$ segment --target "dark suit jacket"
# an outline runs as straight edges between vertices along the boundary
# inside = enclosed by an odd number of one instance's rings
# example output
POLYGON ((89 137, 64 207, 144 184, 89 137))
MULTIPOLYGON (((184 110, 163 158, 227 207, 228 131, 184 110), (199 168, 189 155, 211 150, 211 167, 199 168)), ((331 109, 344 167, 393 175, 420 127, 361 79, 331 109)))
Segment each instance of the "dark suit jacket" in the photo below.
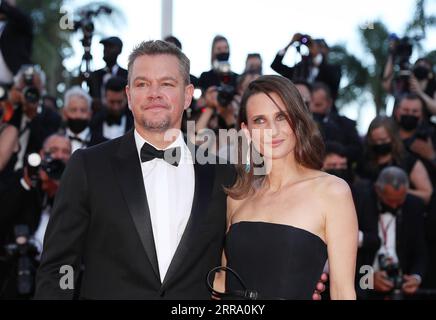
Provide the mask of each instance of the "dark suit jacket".
POLYGON ((335 141, 343 145, 345 149, 348 160, 352 162, 356 161, 360 159, 362 155, 362 143, 356 128, 356 122, 344 116, 342 116, 334 112, 330 112, 326 121, 322 121, 319 125, 320 130, 325 142, 326 141, 335 141))
POLYGON ((33 33, 32 21, 30 17, 17 8, 9 5, 6 1, 1 1, 0 13, 4 13, 8 19, 7 23, 0 38, 0 49, 6 64, 13 74, 16 74, 20 67, 24 64, 31 64, 31 57, 33 33))
POLYGON ((195 188, 193 206, 188 224, 163 282, 160 281, 152 228, 140 164, 132 130, 123 136, 92 148, 77 151, 72 155, 62 179, 46 234, 41 263, 37 276, 36 298, 45 299, 70 299, 73 295, 73 290, 60 290, 59 285, 59 270, 62 265, 70 265, 74 268, 76 277, 81 263, 85 264, 80 294, 80 298, 91 299, 209 299, 210 295, 206 287, 205 278, 208 271, 220 263, 226 227, 226 197, 222 187, 233 184, 235 177, 233 167, 227 165, 195 164, 195 188))
MULTIPOLYGON (((91 73, 89 82, 90 88, 90 95, 94 98, 101 99, 101 93, 104 75, 108 72, 106 68, 102 68, 91 73)), ((120 67, 119 67, 116 75, 113 76, 115 76, 126 79, 127 81, 128 71, 120 67)))
MULTIPOLYGON (((92 118, 90 126, 93 132, 97 134, 107 140, 103 135, 103 124, 105 121, 107 113, 107 109, 103 109, 96 113, 92 118)), ((126 107, 124 114, 126 117, 126 122, 124 130, 124 133, 126 133, 132 128, 134 124, 134 120, 131 111, 126 107)))
MULTIPOLYGON (((408 274, 419 274, 422 278, 426 270, 427 260, 427 249, 424 236, 424 224, 423 226, 425 206, 422 200, 412 195, 408 194, 403 205, 401 217, 397 217, 396 233, 397 253, 403 273, 408 274)), ((377 230, 378 235, 378 219, 379 217, 377 205, 377 196, 372 188, 364 206, 361 206, 363 202, 356 209, 358 213, 359 221, 364 218, 367 230, 377 230)), ((380 239, 377 241, 373 236, 373 231, 369 238, 364 230, 364 240, 362 248, 359 249, 358 258, 361 265, 372 265, 381 243, 380 239), (380 245, 375 246, 376 242, 380 245)))

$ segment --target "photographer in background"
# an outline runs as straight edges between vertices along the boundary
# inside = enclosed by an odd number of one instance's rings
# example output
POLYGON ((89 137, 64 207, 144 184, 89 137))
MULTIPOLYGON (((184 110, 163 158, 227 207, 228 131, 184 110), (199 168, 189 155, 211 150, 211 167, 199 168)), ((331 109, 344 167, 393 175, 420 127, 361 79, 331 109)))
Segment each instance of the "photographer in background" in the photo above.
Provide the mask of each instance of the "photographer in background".
POLYGON ((235 91, 236 87, 238 74, 231 71, 231 67, 229 62, 230 54, 230 50, 228 42, 226 38, 222 36, 218 35, 213 39, 212 46, 211 54, 211 58, 212 70, 205 72, 203 72, 200 76, 198 84, 204 94, 209 87, 214 86, 221 86, 226 85, 232 87, 235 91))
POLYGON ((329 64, 327 60, 328 47, 323 39, 313 40, 310 36, 297 33, 292 38, 291 42, 283 49, 279 51, 271 65, 272 69, 281 75, 293 81, 305 81, 311 84, 315 82, 323 82, 329 87, 334 101, 338 94, 339 87, 341 76, 341 71, 340 66, 329 64), (292 67, 284 65, 282 61, 290 46, 296 46, 297 51, 301 54, 301 61, 292 67), (302 45, 308 48, 308 55, 302 55, 301 50, 302 45))
POLYGON ((367 261, 363 264, 372 265, 374 269, 374 290, 368 291, 368 298, 375 299, 403 299, 416 293, 420 285, 427 266, 427 248, 425 244, 423 218, 425 208, 422 200, 408 193, 409 183, 406 173, 402 169, 395 167, 388 167, 382 170, 375 184, 365 215, 378 230, 378 235, 380 239, 380 245, 372 255, 367 255, 367 261))
POLYGON ((32 21, 30 17, 15 6, 15 0, 0 0, 0 85, 11 85, 13 81, 13 77, 18 71, 22 65, 31 63, 30 60, 32 48, 33 32, 32 21))
POLYGON ((65 166, 71 155, 71 144, 68 138, 55 133, 46 139, 40 152, 28 155, 25 167, 16 174, 14 180, 9 184, 7 189, 0 194, 0 200, 2 207, 0 218, 0 256, 5 257, 7 263, 0 264, 0 288, 3 288, 2 298, 18 298, 16 283, 16 268, 14 256, 9 256, 5 246, 16 242, 16 226, 25 226, 29 237, 32 238, 32 244, 35 248, 34 254, 31 258, 35 260, 42 249, 42 244, 52 205, 59 186, 59 182, 65 166))
POLYGON ((435 76, 432 70, 433 66, 429 60, 425 58, 419 58, 412 66, 409 60, 413 50, 413 45, 410 38, 406 37, 400 39, 395 35, 391 35, 389 43, 389 55, 385 67, 383 75, 383 88, 388 92, 392 94, 395 98, 399 98, 403 95, 410 93, 414 93, 422 99, 424 103, 424 115, 427 120, 433 115, 436 114, 436 81, 435 76))
POLYGON ((9 93, 9 101, 13 107, 13 114, 9 122, 17 128, 19 132, 19 144, 20 148, 14 166, 14 170, 20 170, 23 166, 24 155, 34 152, 38 152, 42 147, 43 141, 50 135, 54 133, 60 128, 61 118, 55 111, 45 107, 41 102, 41 98, 45 90, 45 74, 38 66, 32 65, 23 65, 14 78, 14 83, 9 93))

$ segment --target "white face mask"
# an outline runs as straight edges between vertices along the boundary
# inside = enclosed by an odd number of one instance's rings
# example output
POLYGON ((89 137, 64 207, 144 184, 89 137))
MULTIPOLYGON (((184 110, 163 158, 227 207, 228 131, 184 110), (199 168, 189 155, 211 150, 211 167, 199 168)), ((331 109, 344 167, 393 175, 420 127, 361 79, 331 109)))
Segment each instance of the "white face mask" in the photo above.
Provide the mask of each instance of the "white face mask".
POLYGON ((313 62, 315 66, 319 66, 322 62, 323 61, 323 57, 321 53, 317 54, 313 59, 313 62))

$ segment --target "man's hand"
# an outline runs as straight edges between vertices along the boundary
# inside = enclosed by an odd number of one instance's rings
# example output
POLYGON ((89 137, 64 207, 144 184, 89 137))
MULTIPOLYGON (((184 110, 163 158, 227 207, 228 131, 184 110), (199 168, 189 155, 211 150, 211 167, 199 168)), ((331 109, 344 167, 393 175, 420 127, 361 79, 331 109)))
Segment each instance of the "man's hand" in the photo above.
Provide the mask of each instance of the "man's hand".
POLYGON ((410 147, 411 151, 415 152, 416 153, 425 159, 429 160, 430 161, 435 158, 436 154, 435 150, 434 150, 432 142, 430 138, 429 138, 425 141, 421 139, 415 139, 413 143, 412 143, 410 147))
POLYGON ((378 271, 374 273, 374 288, 376 291, 383 292, 388 292, 392 290, 394 286, 394 284, 389 280, 388 279, 387 273, 384 271, 378 271))
POLYGON ((404 278, 404 282, 402 288, 405 294, 414 294, 417 290, 419 287, 420 283, 418 279, 414 276, 410 275, 404 275, 403 280, 404 278))
POLYGON ((324 283, 326 283, 328 279, 328 275, 325 273, 323 273, 319 281, 316 286, 316 288, 312 296, 312 300, 321 300, 321 293, 325 291, 325 287, 324 283))
POLYGON ((420 85, 420 84, 417 79, 414 75, 411 75, 409 79, 409 84, 411 92, 416 94, 420 96, 423 94, 423 90, 420 85))
POLYGON ((211 108, 215 109, 218 107, 217 94, 218 94, 216 86, 212 86, 208 88, 205 93, 205 106, 211 108))

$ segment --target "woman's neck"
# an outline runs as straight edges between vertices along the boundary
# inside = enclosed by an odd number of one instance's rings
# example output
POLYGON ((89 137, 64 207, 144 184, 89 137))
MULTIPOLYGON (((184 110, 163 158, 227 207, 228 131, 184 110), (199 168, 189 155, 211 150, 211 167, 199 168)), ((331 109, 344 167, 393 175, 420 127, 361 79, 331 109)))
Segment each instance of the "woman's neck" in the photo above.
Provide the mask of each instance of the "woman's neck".
POLYGON ((295 182, 301 179, 308 169, 305 168, 296 162, 294 156, 290 155, 286 157, 269 161, 264 161, 267 167, 268 173, 265 180, 267 188, 272 191, 276 192, 282 188, 287 184, 295 182))

